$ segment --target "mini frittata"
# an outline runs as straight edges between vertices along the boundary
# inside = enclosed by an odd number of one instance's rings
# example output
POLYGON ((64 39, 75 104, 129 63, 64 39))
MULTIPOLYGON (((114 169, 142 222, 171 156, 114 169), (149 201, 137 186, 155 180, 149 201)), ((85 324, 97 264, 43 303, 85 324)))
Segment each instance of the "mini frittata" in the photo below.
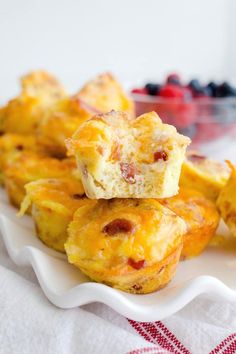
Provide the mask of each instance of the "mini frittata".
POLYGON ((76 266, 93 280, 104 283, 118 289, 132 293, 150 293, 163 287, 173 278, 181 253, 183 242, 183 235, 186 231, 186 226, 184 221, 171 211, 160 204, 156 199, 113 199, 94 201, 93 205, 82 206, 78 208, 68 229, 69 236, 66 242, 65 247, 69 262, 76 266))

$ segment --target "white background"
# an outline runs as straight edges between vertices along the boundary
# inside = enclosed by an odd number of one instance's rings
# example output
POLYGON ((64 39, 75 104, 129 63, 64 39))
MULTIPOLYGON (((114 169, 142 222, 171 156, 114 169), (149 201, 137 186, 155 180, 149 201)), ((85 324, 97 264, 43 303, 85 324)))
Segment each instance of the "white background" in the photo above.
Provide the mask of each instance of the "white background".
POLYGON ((68 89, 73 92, 87 79, 100 72, 110 70, 116 74, 121 81, 128 85, 149 79, 156 80, 161 80, 167 72, 176 71, 182 74, 185 79, 196 76, 204 80, 213 79, 228 79, 236 81, 236 55, 235 36, 236 0, 117 0, 0 0, 0 41, 1 45, 0 58, 0 102, 10 97, 17 92, 17 79, 23 74, 32 69, 44 68, 56 74, 65 84, 68 89))

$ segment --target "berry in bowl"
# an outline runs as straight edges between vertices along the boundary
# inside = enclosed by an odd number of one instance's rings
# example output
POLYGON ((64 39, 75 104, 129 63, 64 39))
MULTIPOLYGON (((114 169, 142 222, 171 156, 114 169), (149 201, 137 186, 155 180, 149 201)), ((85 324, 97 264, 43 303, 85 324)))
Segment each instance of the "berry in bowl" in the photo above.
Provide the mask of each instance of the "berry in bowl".
POLYGON ((198 147, 203 144, 207 144, 224 137, 236 138, 236 88, 226 82, 221 83, 211 82, 203 85, 199 80, 193 79, 187 84, 183 83, 179 75, 174 73, 167 76, 163 83, 150 82, 142 87, 132 89, 131 93, 135 102, 136 111, 137 115, 152 111, 156 111, 160 116, 164 122, 174 125, 182 133, 191 137, 194 145, 198 147))

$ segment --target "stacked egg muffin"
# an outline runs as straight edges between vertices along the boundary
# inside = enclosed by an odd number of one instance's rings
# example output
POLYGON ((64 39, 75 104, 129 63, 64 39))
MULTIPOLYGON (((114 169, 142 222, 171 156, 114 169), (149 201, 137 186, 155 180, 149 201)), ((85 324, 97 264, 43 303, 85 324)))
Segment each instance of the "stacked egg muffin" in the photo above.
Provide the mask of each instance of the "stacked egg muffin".
POLYGON ((228 168, 195 152, 186 152, 190 139, 178 133, 174 127, 163 123, 154 111, 135 118, 133 103, 112 74, 102 74, 84 85, 81 90, 72 96, 68 95, 56 78, 45 72, 34 72, 22 78, 22 93, 0 110, 0 127, 3 134, 0 138, 0 181, 5 187, 11 203, 20 209, 20 214, 29 213, 34 220, 37 235, 47 246, 67 254, 68 261, 77 267, 91 279, 127 292, 143 294, 155 291, 165 286, 173 278, 179 261, 199 255, 206 247, 214 235, 219 222, 216 200, 223 217, 233 230, 236 223, 234 218, 228 216, 225 206, 233 203, 230 191, 234 182, 235 169, 231 164, 232 176, 228 168))

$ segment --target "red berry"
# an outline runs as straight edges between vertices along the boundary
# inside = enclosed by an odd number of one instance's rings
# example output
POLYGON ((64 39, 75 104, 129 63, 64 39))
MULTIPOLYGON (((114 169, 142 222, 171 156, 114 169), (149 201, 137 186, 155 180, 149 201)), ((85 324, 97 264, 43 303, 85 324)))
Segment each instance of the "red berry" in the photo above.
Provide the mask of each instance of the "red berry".
POLYGON ((138 94, 143 94, 147 95, 148 93, 146 88, 136 88, 132 89, 131 93, 138 94))
POLYGON ((184 98, 184 89, 179 86, 171 84, 167 84, 161 88, 159 94, 159 96, 166 98, 184 98))

